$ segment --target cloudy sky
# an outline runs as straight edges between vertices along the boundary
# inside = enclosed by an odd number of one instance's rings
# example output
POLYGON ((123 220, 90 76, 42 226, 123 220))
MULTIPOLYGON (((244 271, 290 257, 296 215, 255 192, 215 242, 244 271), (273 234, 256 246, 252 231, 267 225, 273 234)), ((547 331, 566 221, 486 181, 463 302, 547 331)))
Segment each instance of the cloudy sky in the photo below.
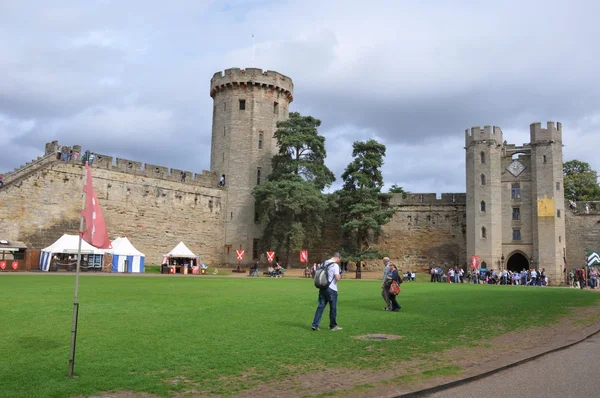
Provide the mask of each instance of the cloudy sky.
POLYGON ((387 185, 395 183, 413 192, 464 192, 464 130, 475 125, 500 125, 508 142, 521 144, 529 141, 529 123, 550 120, 563 122, 564 160, 581 159, 600 171, 600 157, 596 155, 600 142, 600 29, 600 2, 593 0, 554 1, 378 0, 176 0, 169 2, 149 0, 88 0, 84 1, 0 0, 0 172, 6 172, 42 154, 46 142, 56 140, 67 145, 79 144, 100 153, 198 172, 209 167, 212 106, 208 85, 214 72, 231 67, 252 67, 252 32, 255 36, 255 66, 280 72, 291 77, 296 85, 292 110, 320 118, 329 153, 327 164, 339 178, 350 159, 352 141, 374 138, 388 146, 384 174, 387 185))

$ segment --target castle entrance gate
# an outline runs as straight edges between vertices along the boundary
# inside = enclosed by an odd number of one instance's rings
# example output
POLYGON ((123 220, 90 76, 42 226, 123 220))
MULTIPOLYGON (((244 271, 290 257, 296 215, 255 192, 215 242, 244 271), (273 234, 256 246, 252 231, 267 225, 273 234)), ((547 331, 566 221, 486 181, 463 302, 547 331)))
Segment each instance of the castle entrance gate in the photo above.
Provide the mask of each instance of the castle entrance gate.
POLYGON ((519 272, 524 269, 529 270, 529 262, 526 256, 519 252, 516 252, 510 256, 507 263, 507 269, 514 272, 519 272))

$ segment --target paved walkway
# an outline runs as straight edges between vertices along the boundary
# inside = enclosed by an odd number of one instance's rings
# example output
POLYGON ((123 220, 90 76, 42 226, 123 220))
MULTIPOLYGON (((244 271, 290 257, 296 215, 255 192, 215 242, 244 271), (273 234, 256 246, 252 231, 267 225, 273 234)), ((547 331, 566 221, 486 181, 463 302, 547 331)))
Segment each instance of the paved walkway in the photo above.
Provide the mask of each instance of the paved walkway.
POLYGON ((542 397, 546 398, 555 397, 589 397, 600 396, 600 392, 595 384, 599 373, 598 358, 600 358, 600 333, 588 339, 567 349, 550 354, 533 361, 495 374, 486 378, 430 395, 430 397, 493 398, 498 397, 542 397))

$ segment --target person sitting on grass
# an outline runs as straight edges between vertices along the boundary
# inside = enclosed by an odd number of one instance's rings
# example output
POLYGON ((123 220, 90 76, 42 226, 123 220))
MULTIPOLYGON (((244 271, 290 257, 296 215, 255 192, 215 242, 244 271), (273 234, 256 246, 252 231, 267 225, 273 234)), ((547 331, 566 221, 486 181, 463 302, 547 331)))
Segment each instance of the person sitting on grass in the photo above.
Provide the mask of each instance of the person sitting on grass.
POLYGON ((274 268, 270 265, 268 268, 267 272, 270 277, 274 277, 275 273, 275 272, 274 268))

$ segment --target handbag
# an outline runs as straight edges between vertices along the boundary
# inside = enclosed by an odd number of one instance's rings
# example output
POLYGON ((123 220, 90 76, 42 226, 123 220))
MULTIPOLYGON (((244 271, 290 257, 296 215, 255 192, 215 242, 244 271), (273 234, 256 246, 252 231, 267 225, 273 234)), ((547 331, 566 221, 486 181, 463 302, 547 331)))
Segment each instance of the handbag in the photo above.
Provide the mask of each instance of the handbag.
POLYGON ((393 295, 398 295, 400 292, 400 287, 397 281, 393 281, 389 289, 389 293, 393 295))

